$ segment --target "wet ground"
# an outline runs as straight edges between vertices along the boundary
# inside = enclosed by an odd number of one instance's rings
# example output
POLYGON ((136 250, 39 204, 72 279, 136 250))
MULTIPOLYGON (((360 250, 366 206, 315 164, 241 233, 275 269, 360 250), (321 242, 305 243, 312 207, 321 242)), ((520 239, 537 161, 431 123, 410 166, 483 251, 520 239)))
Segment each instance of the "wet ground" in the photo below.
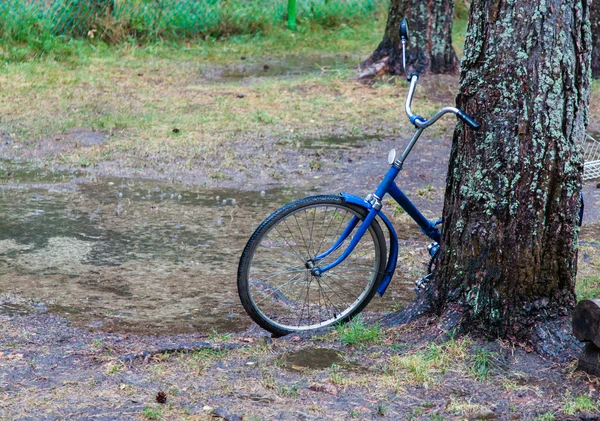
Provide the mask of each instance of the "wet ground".
MULTIPOLYGON (((364 195, 374 187, 387 168, 386 152, 393 147, 401 148, 405 141, 377 136, 332 136, 279 141, 280 147, 296 149, 299 162, 319 163, 319 167, 295 180, 297 187, 272 188, 259 182, 244 185, 244 190, 224 187, 210 189, 138 178, 112 178, 92 169, 77 172, 35 168, 25 162, 1 160, 0 222, 0 314, 52 313, 66 317, 78 326, 107 331, 157 334, 223 331, 242 331, 250 326, 237 297, 235 280, 238 260, 245 243, 255 228, 268 214, 289 201, 309 195, 334 193, 342 190, 364 195)), ((423 138, 415 149, 398 181, 427 216, 435 218, 441 214, 446 161, 449 151, 449 140, 423 138)), ((376 297, 366 311, 392 311, 412 301, 414 281, 424 274, 426 239, 412 221, 388 202, 387 213, 392 215, 401 240, 399 269, 384 299, 376 297)), ((600 191, 592 181, 585 184, 586 212, 582 241, 591 242, 600 238, 594 224, 600 208, 600 191)), ((295 157, 286 154, 289 163, 295 157)))
MULTIPOLYGON (((149 334, 238 331, 248 328, 249 322, 239 304, 235 282, 238 260, 245 243, 261 220, 283 204, 298 198, 324 192, 322 185, 301 189, 285 188, 250 191, 230 189, 202 189, 141 179, 123 179, 96 177, 91 174, 35 170, 29 170, 27 164, 3 161, 4 174, 10 174, 10 182, 0 186, 0 262, 0 314, 52 313, 64 316, 79 326, 110 331, 145 333, 149 334)), ((388 311, 413 299, 412 282, 421 274, 406 266, 398 271, 395 285, 383 299, 375 299, 369 311, 388 311)), ((401 241, 408 246, 421 235, 415 226, 399 219, 401 241)), ((313 144, 344 147, 344 141, 327 139, 313 144)), ((423 243, 421 252, 411 250, 405 261, 415 256, 425 261, 423 243)), ((358 140, 350 138, 347 145, 358 145, 358 140)))
POLYGON ((342 56, 291 56, 282 61, 276 60, 265 60, 258 62, 241 54, 238 65, 218 66, 206 65, 201 72, 201 79, 205 79, 225 83, 251 83, 257 79, 268 77, 279 77, 294 76, 310 74, 321 74, 328 72, 355 67, 357 62, 360 62, 360 57, 342 56))
MULTIPOLYGON (((207 155, 198 168, 182 169, 175 160, 164 160, 160 167, 128 166, 121 162, 103 162, 78 171, 49 164, 63 152, 106 143, 108 133, 80 130, 41 140, 31 150, 15 151, 10 138, 1 138, 0 156, 13 159, 0 162, 0 419, 132 419, 242 420, 299 419, 500 419, 598 419, 596 410, 572 410, 574 398, 586 395, 597 401, 599 383, 574 372, 574 365, 555 365, 531 353, 527 348, 481 338, 467 339, 460 347, 435 320, 422 320, 414 325, 382 331, 380 339, 348 347, 338 331, 314 337, 294 336, 273 340, 244 316, 235 289, 235 274, 241 250, 257 224, 283 203, 307 195, 347 191, 363 196, 372 190, 387 169, 387 151, 405 147, 410 131, 396 135, 383 126, 381 133, 348 136, 335 133, 322 137, 293 136, 235 143, 228 152, 236 159, 236 166, 221 167, 216 156, 207 155), (489 352, 490 378, 479 378, 473 368, 483 352, 489 352), (43 168, 13 158, 46 159, 43 168), (166 406, 156 402, 157 391, 165 391, 166 406)), ((398 181, 427 217, 437 218, 441 213, 450 136, 431 135, 420 140, 398 181)), ((424 273, 426 241, 412 222, 387 202, 384 210, 392 216, 401 238, 400 266, 384 300, 375 299, 363 314, 371 322, 413 299, 413 281, 424 273)), ((199 79, 218 79, 226 83, 251 83, 261 78, 328 71, 345 62, 309 59, 289 68, 266 63, 248 63, 240 57, 240 65, 205 69, 199 79)), ((594 181, 584 185, 586 212, 579 273, 597 277, 600 259, 600 189, 594 181)))

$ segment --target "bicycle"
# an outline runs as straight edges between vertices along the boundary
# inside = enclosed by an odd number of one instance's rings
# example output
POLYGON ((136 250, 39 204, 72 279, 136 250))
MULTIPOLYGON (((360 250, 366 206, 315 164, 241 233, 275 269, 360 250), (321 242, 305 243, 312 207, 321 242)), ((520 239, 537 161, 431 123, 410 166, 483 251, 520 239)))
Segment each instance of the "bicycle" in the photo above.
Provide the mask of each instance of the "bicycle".
MULTIPOLYGON (((388 155, 390 168, 375 192, 363 199, 349 193, 308 197, 288 204, 273 213, 256 230, 249 240, 242 254, 238 269, 238 291, 244 309, 258 325, 278 336, 300 331, 310 330, 345 322, 361 312, 377 291, 382 297, 391 281, 395 271, 398 257, 398 237, 392 224, 382 211, 382 199, 388 193, 420 227, 424 234, 434 242, 427 247, 433 261, 438 252, 441 233, 438 227, 443 220, 432 221, 426 218, 394 182, 405 161, 425 129, 433 125, 445 114, 454 114, 475 131, 481 126, 471 117, 457 107, 444 107, 428 120, 412 112, 411 105, 419 77, 417 72, 407 77, 410 85, 405 104, 405 112, 416 130, 400 157, 393 148, 388 155), (382 223, 389 232, 389 251, 382 228, 382 223)), ((410 38, 408 26, 404 18, 399 29, 403 52, 403 64, 406 73, 406 44, 410 38)))

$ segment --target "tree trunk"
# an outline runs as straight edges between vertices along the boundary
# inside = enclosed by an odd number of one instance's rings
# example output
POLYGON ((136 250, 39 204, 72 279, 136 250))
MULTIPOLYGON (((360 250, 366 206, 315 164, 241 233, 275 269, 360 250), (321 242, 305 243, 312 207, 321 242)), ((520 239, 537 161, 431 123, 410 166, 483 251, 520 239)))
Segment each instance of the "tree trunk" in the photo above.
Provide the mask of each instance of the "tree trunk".
POLYGON ((398 29, 400 21, 406 16, 411 32, 411 39, 407 47, 407 66, 413 71, 417 71, 421 73, 452 73, 457 71, 459 65, 457 57, 452 45, 452 32, 454 0, 391 0, 385 32, 383 39, 373 54, 362 65, 363 70, 357 78, 371 77, 381 73, 404 74, 402 66, 402 52, 398 29))
POLYGON ((472 0, 457 106, 474 116, 483 126, 477 134, 459 123, 454 135, 445 197, 442 259, 434 287, 435 299, 443 320, 466 329, 481 329, 489 334, 519 341, 529 340, 543 352, 545 346, 557 346, 570 339, 570 314, 575 302, 575 283, 582 161, 579 145, 587 124, 591 43, 589 20, 590 0, 516 0, 508 3, 491 0, 472 0))
POLYGON ((600 78, 600 0, 592 1, 590 17, 591 17, 592 43, 593 47, 592 56, 592 62, 591 66, 592 70, 592 76, 595 78, 600 78))

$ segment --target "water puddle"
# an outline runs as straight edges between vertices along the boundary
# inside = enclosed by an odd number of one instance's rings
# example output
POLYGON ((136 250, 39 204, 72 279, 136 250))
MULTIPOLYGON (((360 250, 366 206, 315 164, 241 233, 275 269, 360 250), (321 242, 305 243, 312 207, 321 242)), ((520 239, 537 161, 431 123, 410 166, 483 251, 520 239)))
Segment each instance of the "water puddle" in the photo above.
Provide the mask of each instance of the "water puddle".
POLYGON ((265 59, 261 61, 247 60, 241 60, 240 64, 216 67, 207 67, 201 71, 201 77, 212 81, 229 82, 241 82, 247 79, 257 78, 294 76, 313 73, 316 74, 323 73, 327 71, 347 69, 356 66, 360 59, 344 56, 308 56, 296 57, 292 56, 281 59, 265 59))
POLYGON ((306 348, 295 351, 286 353, 283 357, 283 363, 285 368, 292 371, 319 370, 328 369, 334 366, 341 369, 358 371, 366 369, 362 366, 353 362, 345 362, 344 353, 335 349, 321 348, 306 348))
MULTIPOLYGON (((25 165, 12 163, 13 169, 3 168, 0 190, 0 291, 21 300, 0 301, 0 314, 11 315, 48 312, 65 316, 79 326, 114 331, 146 334, 239 331, 247 328, 251 322, 240 306, 236 284, 236 270, 241 252, 252 232, 267 215, 291 200, 321 192, 317 190, 305 191, 285 188, 254 192, 231 189, 202 189, 146 180, 106 178, 90 182, 73 181, 76 176, 41 170, 28 170, 25 165)), ((408 240, 406 252, 402 251, 398 273, 384 299, 375 297, 368 310, 386 311, 408 302, 414 297, 411 283, 423 269, 411 270, 410 261, 423 259, 424 247, 421 254, 413 251, 415 244, 408 240)))
POLYGON ((375 135, 357 136, 338 136, 332 135, 330 136, 326 136, 315 138, 302 138, 295 141, 295 147, 302 149, 325 150, 346 150, 362 148, 369 141, 379 141, 381 140, 380 136, 375 135))
POLYGON ((0 189, 5 188, 14 188, 22 184, 34 183, 38 184, 51 183, 65 183, 82 176, 82 172, 65 172, 57 171, 53 168, 46 168, 32 167, 28 163, 15 160, 6 160, 4 159, 0 161, 0 189), (5 183, 11 183, 10 185, 5 183))

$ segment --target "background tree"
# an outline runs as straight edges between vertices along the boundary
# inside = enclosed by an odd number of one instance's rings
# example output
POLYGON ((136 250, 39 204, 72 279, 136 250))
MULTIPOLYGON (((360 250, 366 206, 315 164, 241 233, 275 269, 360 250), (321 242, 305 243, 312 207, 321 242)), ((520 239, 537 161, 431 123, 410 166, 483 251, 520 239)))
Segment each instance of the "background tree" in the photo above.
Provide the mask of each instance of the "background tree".
POLYGON ((551 346, 570 343, 570 314, 575 302, 574 290, 577 260, 577 226, 580 197, 582 159, 578 145, 584 135, 587 122, 591 44, 589 20, 590 0, 516 0, 508 3, 491 0, 472 0, 457 105, 476 118, 483 126, 477 134, 459 123, 454 135, 445 199, 442 259, 433 288, 434 298, 446 323, 467 329, 482 328, 487 333, 519 341, 531 341, 541 353, 550 354, 562 348, 551 346))
POLYGON ((398 30, 400 22, 405 16, 408 20, 412 38, 407 53, 407 64, 413 70, 422 73, 452 73, 457 71, 459 66, 458 60, 452 45, 452 28, 453 22, 454 0, 433 0, 429 1, 415 0, 391 0, 388 14, 388 18, 383 39, 372 55, 362 65, 363 71, 359 74, 359 78, 369 77, 381 73, 404 74, 402 66, 402 53, 398 30))
POLYGON ((592 70, 592 76, 595 78, 600 78, 600 0, 593 0, 591 7, 591 11, 590 15, 591 19, 592 43, 593 47, 592 56, 592 62, 591 66, 592 70))

